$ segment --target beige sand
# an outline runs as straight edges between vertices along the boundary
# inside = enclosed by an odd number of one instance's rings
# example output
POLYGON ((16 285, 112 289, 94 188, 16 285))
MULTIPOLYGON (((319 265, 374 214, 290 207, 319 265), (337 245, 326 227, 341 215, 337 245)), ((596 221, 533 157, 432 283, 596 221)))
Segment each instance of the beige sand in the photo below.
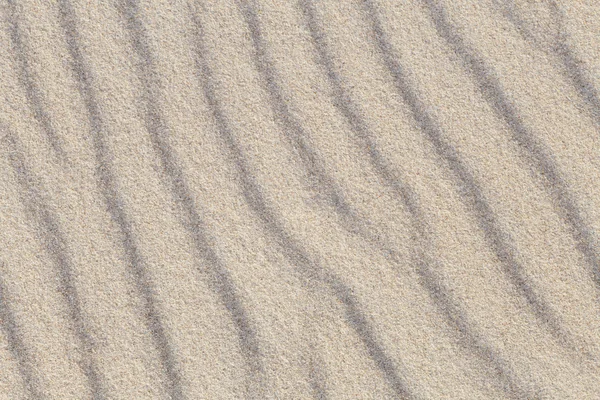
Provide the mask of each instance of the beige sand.
POLYGON ((81 1, 3 0, 0 11, 0 399, 539 399, 600 399, 600 94, 600 5, 597 1, 427 0, 211 0, 81 1))

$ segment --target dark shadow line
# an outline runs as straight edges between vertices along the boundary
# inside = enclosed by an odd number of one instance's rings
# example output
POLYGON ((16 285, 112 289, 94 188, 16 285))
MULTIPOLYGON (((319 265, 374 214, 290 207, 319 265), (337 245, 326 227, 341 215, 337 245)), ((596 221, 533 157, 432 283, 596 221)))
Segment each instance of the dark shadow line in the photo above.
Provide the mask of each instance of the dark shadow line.
POLYGON ((585 70, 581 65, 582 63, 577 57, 568 43, 566 37, 566 33, 562 33, 560 41, 555 51, 562 61, 565 75, 570 79, 577 92, 586 105, 589 113, 596 125, 597 130, 600 129, 600 97, 598 91, 588 76, 585 70))
MULTIPOLYGON (((10 306, 10 301, 3 277, 0 274, 0 328, 3 331, 8 343, 8 349, 15 360, 17 364, 17 368, 22 379, 25 390, 28 394, 28 398, 37 400, 46 398, 42 391, 39 380, 35 373, 36 369, 30 353, 23 340, 22 335, 14 314, 10 306)), ((1 267, 5 263, 0 262, 1 267)))
MULTIPOLYGON (((356 212, 350 205, 331 177, 326 173, 325 168, 316 151, 310 146, 307 133, 298 119, 294 117, 288 106, 287 102, 277 80, 277 74, 268 56, 267 45, 260 31, 259 26, 249 3, 245 2, 238 2, 241 11, 249 28, 255 53, 255 64, 260 75, 269 98, 269 103, 275 115, 276 121, 282 128, 282 133, 299 157, 309 176, 310 184, 325 194, 329 203, 348 226, 350 221, 355 218, 356 212)), ((349 230, 357 231, 357 224, 349 224, 355 226, 349 230)))
MULTIPOLYGON (((592 279, 598 289, 600 289, 600 258, 595 249, 593 233, 587 225, 578 208, 575 200, 571 195, 567 184, 559 172, 552 155, 525 125, 515 105, 504 92, 500 83, 489 66, 477 52, 467 44, 450 21, 442 5, 432 0, 422 0, 428 11, 438 34, 461 60, 465 70, 474 80, 483 96, 499 119, 505 123, 512 133, 512 139, 518 144, 522 151, 522 155, 531 167, 533 176, 539 176, 544 187, 553 201, 555 210, 567 225, 576 243, 576 248, 584 257, 585 261, 591 269, 592 279)), ((570 53, 565 53, 563 57, 568 57, 570 53)), ((568 58, 565 62, 574 62, 568 58)))
POLYGON ((142 316, 154 342, 162 368, 167 380, 167 390, 173 399, 181 399, 181 389, 173 351, 159 313, 154 286, 148 273, 145 261, 140 253, 133 230, 132 224, 126 212, 113 171, 113 157, 110 151, 106 135, 106 129, 93 86, 93 79, 90 70, 86 64, 79 44, 81 40, 77 28, 77 22, 74 13, 68 0, 59 1, 60 23, 64 31, 72 69, 78 85, 78 89, 86 108, 92 136, 96 166, 96 179, 108 212, 112 220, 118 228, 119 238, 124 251, 126 263, 130 270, 137 290, 143 303, 143 309, 142 316))
POLYGON ((326 372, 323 370, 319 356, 314 354, 315 352, 314 346, 310 346, 309 363, 309 371, 308 378, 312 396, 313 399, 318 400, 328 400, 329 398, 327 384, 326 372))
POLYGON ((57 267, 58 279, 58 289, 66 303, 72 329, 80 345, 81 359, 78 363, 88 382, 93 399, 105 399, 105 390, 99 370, 94 356, 95 344, 85 320, 81 299, 78 294, 73 276, 74 267, 63 232, 54 213, 44 199, 45 193, 38 178, 34 176, 26 164, 25 156, 22 151, 22 147, 17 138, 12 132, 7 131, 3 140, 7 144, 9 160, 14 171, 21 190, 23 204, 35 226, 39 241, 52 262, 57 267))
MULTIPOLYGON (((290 143, 293 150, 299 157, 301 167, 306 171, 309 178, 309 189, 315 189, 327 202, 339 218, 340 226, 349 233, 360 237, 383 252, 387 256, 398 256, 397 252, 389 250, 390 246, 384 244, 385 240, 381 234, 373 233, 373 223, 358 211, 347 199, 343 190, 333 177, 327 171, 323 159, 310 143, 310 134, 293 114, 278 82, 278 74, 269 56, 267 46, 263 36, 257 19, 253 19, 252 15, 248 15, 246 21, 249 27, 255 52, 255 65, 262 79, 263 85, 269 98, 269 104, 275 115, 275 120, 284 138, 290 143)), ((242 11, 243 6, 239 6, 242 11)))
POLYGON ((526 22, 516 13, 514 8, 515 4, 513 0, 491 0, 497 7, 502 8, 499 12, 509 21, 510 21, 517 31, 525 41, 531 44, 546 53, 548 53, 548 46, 544 45, 543 41, 540 41, 527 26, 526 22), (505 7, 501 4, 504 3, 505 7))
POLYGON ((43 97, 40 89, 35 80, 34 75, 28 57, 29 52, 23 40, 19 19, 18 7, 14 0, 7 0, 8 6, 8 14, 6 20, 9 27, 9 34, 13 49, 13 53, 19 67, 17 72, 19 81, 24 90, 28 102, 34 118, 40 126, 45 134, 53 151, 60 161, 68 161, 67 155, 62 145, 62 142, 54 128, 50 117, 44 106, 43 97))
POLYGON ((556 1, 551 0, 547 3, 553 18, 556 29, 555 42, 545 45, 539 41, 527 26, 527 24, 514 10, 514 1, 510 0, 508 7, 503 14, 514 26, 523 39, 546 53, 552 54, 559 59, 562 64, 560 67, 561 72, 571 83, 575 90, 586 105, 589 113, 596 126, 597 130, 600 129, 600 95, 589 77, 587 72, 571 47, 568 43, 568 35, 564 23, 564 14, 560 9, 556 1))
MULTIPOLYGON (((447 324, 458 333, 460 345, 480 358, 493 373, 505 393, 522 398, 526 393, 506 362, 471 328, 461 307, 454 301, 442 279, 436 276, 433 267, 437 262, 430 257, 431 250, 428 225, 412 188, 402 181, 381 153, 375 141, 364 116, 350 97, 340 76, 335 70, 333 59, 329 51, 325 34, 317 17, 314 3, 309 0, 301 0, 299 4, 305 19, 316 53, 317 62, 322 68, 327 76, 333 91, 332 100, 339 113, 345 118, 348 126, 366 153, 376 173, 393 191, 408 211, 413 225, 416 231, 415 245, 416 251, 414 257, 421 285, 445 318, 447 324)), ((394 250, 386 249, 389 253, 394 250)))
MULTIPOLYGON (((325 285, 345 308, 347 322, 356 333, 365 346, 368 354, 398 397, 403 398, 415 398, 399 375, 396 365, 378 341, 352 290, 337 277, 323 268, 320 263, 311 259, 306 250, 287 232, 275 210, 268 205, 259 185, 251 172, 244 155, 232 131, 231 124, 225 114, 216 93, 214 77, 206 58, 206 48, 203 42, 203 30, 198 17, 193 17, 199 33, 196 37, 196 53, 201 84, 221 138, 236 170, 243 197, 251 210, 257 217, 266 233, 273 238, 288 261, 297 268, 304 278, 317 284, 325 285)), ((252 10, 239 3, 240 10, 248 23, 251 33, 257 34, 256 16, 252 10)))
MULTIPOLYGON (((156 62, 150 48, 148 35, 140 17, 137 1, 127 1, 122 3, 121 12, 125 19, 127 28, 131 34, 133 48, 139 60, 138 76, 142 84, 141 102, 143 113, 143 118, 154 148, 160 159, 163 175, 167 177, 173 198, 181 207, 184 215, 182 224, 192 239, 196 250, 209 266, 210 286, 229 313, 236 329, 242 354, 248 367, 252 381, 257 385, 262 385, 263 366, 258 334, 242 302, 232 276, 215 250, 206 234, 207 229, 198 212, 196 202, 186 181, 177 156, 168 141, 169 131, 162 111, 159 106, 160 90, 159 78, 155 66, 156 62)), ((201 271, 206 268, 198 266, 201 271)))
MULTIPOLYGON (((269 104, 275 115, 275 121, 279 126, 284 137, 288 141, 300 160, 300 164, 307 173, 310 179, 309 188, 315 189, 324 197, 340 220, 340 226, 350 234, 358 236, 380 251, 389 259, 393 259, 395 264, 398 264, 401 257, 397 251, 393 250, 387 239, 381 233, 373 232, 373 223, 352 206, 345 196, 343 190, 332 176, 327 172, 323 159, 310 144, 310 135, 299 120, 294 116, 288 107, 288 103, 278 82, 277 72, 268 54, 267 45, 261 32, 258 20, 255 19, 249 26, 256 56, 255 64, 260 75, 266 92, 269 98, 269 104)), ((251 15, 245 21, 250 21, 251 15)), ((376 151, 372 146, 370 150, 376 151)))
POLYGON ((505 274, 512 285, 525 300, 533 314, 542 325, 546 327, 557 342, 571 349, 576 348, 565 332, 550 306, 540 295, 535 293, 531 283, 523 272, 523 268, 517 260, 517 251, 510 244, 510 238, 508 233, 502 231, 495 215, 473 174, 463 162, 459 154, 443 136, 443 132, 434 115, 428 112, 416 89, 411 86, 403 67, 394 56, 395 52, 380 22, 375 9, 371 1, 364 1, 365 9, 372 30, 377 48, 394 82, 396 89, 409 109, 418 127, 432 145, 437 155, 447 166, 455 183, 459 195, 469 211, 473 213, 476 218, 477 225, 484 235, 485 240, 499 261, 505 274))
MULTIPOLYGON (((373 231, 373 223, 352 206, 345 196, 343 190, 333 177, 327 171, 323 159, 310 144, 310 135, 289 109, 288 103, 278 82, 277 72, 268 54, 267 45, 261 32, 258 20, 254 20, 249 26, 256 57, 255 64, 260 75, 266 92, 269 98, 269 104, 275 115, 275 121, 280 128, 281 133, 291 146, 300 159, 300 166, 306 171, 309 178, 309 189, 316 189, 325 199, 339 218, 341 227, 349 233, 360 237, 372 246, 383 252, 386 256, 399 258, 398 252, 392 250, 383 235, 373 231)), ((252 16, 245 19, 248 22, 252 16)))

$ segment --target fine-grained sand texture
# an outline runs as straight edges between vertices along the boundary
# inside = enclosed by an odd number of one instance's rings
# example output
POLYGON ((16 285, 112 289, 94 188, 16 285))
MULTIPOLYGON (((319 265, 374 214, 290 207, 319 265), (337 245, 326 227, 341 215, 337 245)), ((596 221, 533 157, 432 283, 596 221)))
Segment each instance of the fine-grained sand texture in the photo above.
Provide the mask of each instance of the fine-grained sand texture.
POLYGON ((376 399, 600 399, 600 2, 593 0, 0 0, 0 400, 36 399, 376 399))

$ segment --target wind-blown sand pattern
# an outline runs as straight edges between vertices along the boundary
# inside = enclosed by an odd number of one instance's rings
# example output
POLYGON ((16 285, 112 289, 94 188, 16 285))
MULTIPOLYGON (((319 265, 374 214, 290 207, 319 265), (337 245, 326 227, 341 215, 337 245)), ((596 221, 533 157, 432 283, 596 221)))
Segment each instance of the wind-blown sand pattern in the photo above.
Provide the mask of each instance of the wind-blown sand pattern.
POLYGON ((463 0, 224 0, 200 1, 170 0, 0 0, 0 399, 600 399, 600 3, 595 1, 463 0))

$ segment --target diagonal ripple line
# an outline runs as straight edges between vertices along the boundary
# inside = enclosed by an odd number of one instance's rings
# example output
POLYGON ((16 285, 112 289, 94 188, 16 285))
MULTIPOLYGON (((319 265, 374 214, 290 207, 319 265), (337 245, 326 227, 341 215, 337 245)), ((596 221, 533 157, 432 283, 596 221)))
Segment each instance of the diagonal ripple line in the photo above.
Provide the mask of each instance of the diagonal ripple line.
MULTIPOLYGON (((600 256, 597 250, 597 241, 594 233, 583 217, 575 199, 572 195, 568 185, 554 161, 554 155, 550 153, 525 124, 516 106, 504 91, 501 84, 490 67, 476 50, 470 47, 452 24, 442 4, 433 0, 421 0, 429 13, 437 33, 447 44, 450 49, 459 57, 466 72, 472 76, 480 91, 499 119, 503 121, 512 133, 511 138, 520 146, 522 156, 532 168, 534 176, 538 176, 553 201, 556 212, 566 224, 576 244, 576 248, 583 256, 588 265, 595 285, 600 291, 600 256)), ((583 76, 573 69, 574 58, 565 46, 558 46, 558 54, 562 57, 569 74, 574 79, 580 93, 590 104, 594 105, 593 92, 586 88, 583 76)))
POLYGON ((7 0, 8 8, 7 7, 8 14, 6 20, 8 27, 11 44, 18 68, 18 79, 24 91, 28 103, 34 118, 44 133, 53 151, 60 161, 67 161, 67 154, 63 147, 62 141, 55 129, 50 116, 44 104, 42 91, 35 79, 35 75, 31 65, 33 60, 29 58, 30 52, 23 38, 22 29, 18 7, 18 3, 13 0, 7 0))
MULTIPOLYGON (((8 343, 8 349, 15 360, 17 364, 18 371, 22 378, 24 387, 29 399, 41 400, 47 398, 42 390, 36 371, 35 361, 26 345, 17 320, 11 307, 12 300, 9 295, 6 284, 2 275, 0 275, 0 328, 4 334, 8 343)), ((4 268, 4 263, 0 261, 0 266, 4 268)))
MULTIPOLYGON (((465 313, 452 297, 449 290, 433 269, 438 262, 431 257, 431 239, 428 233, 430 229, 413 189, 398 178, 398 174, 381 153, 365 118, 346 90, 342 78, 336 71, 322 25, 318 20, 317 13, 314 2, 310 0, 301 0, 299 5, 305 19, 316 52, 317 60, 327 76, 331 86, 334 105, 346 120, 350 129, 367 155, 376 172, 386 185, 392 189, 407 209, 416 232, 414 257, 421 284, 445 318, 447 323, 459 336, 461 344, 468 350, 474 353, 485 365, 489 374, 496 378, 500 387, 508 396, 519 398, 526 397, 527 391, 511 369, 509 364, 471 327, 465 313)), ((389 253, 395 253, 390 249, 383 249, 389 253)))
POLYGON ((26 158, 21 145, 17 136, 8 130, 3 139, 8 148, 8 156, 20 186, 22 197, 26 210, 35 226, 38 237, 46 253, 57 269, 58 283, 58 289, 65 300, 72 329, 79 343, 80 359, 79 365, 88 383, 92 398, 98 400, 106 398, 105 390, 94 354, 95 344, 86 322, 82 302, 77 290, 75 280, 73 276, 75 268, 68 248, 68 244, 58 219, 51 207, 45 200, 46 194, 38 177, 33 174, 26 162, 26 158))
POLYGON ((444 137, 443 131, 435 116, 427 111, 427 107, 417 90, 410 84, 405 71, 406 67, 399 63, 395 55, 395 51, 382 26, 372 1, 363 1, 366 16, 370 22, 378 52, 392 78, 397 91, 409 109, 418 128, 432 145, 439 158, 445 163, 455 183, 457 191, 469 211, 473 214, 486 242, 497 258, 508 280, 526 302, 530 310, 541 325, 545 327, 557 343, 573 351, 576 347, 569 334, 565 331, 550 305, 541 295, 534 290, 532 282, 527 278, 522 265, 518 262, 517 249, 512 246, 510 235, 502 229, 480 185, 457 151, 444 137))
MULTIPOLYGON (((196 53, 202 87, 225 147, 236 169, 242 194, 249 207, 261 223, 266 233, 277 243, 283 254, 300 272, 308 280, 325 287, 344 307, 347 321, 360 339, 374 363, 398 398, 411 399, 416 397, 399 374, 397 365, 379 342, 368 320, 351 289, 331 272, 327 271, 320 263, 312 259, 308 252, 292 236, 284 226, 277 212, 268 204, 260 186, 253 174, 233 132, 231 123, 228 119, 216 94, 216 85, 211 68, 208 63, 202 35, 196 35, 196 53)), ((248 22, 251 31, 257 28, 255 15, 248 5, 238 3, 240 10, 245 18, 251 18, 248 22)), ((202 32, 201 19, 195 17, 199 32, 202 32)))
POLYGON ((96 179, 107 210, 118 231, 120 243, 123 249, 126 263, 133 278, 136 289, 140 296, 143 310, 142 315, 146 327, 150 333, 159 356, 160 363, 166 378, 167 389, 172 399, 182 399, 178 373, 176 369, 174 351, 170 342, 163 324, 156 298, 155 288, 147 269, 146 263, 139 249, 130 218, 127 214, 114 172, 113 159, 108 143, 105 124, 94 88, 92 72, 85 60, 80 47, 81 40, 77 27, 77 21, 69 0, 60 0, 59 5, 60 22, 65 34, 72 70, 78 85, 78 89, 85 106, 92 136, 96 166, 96 179))
MULTIPOLYGON (((197 252, 208 265, 210 286, 230 315, 238 336, 240 348, 250 374, 251 385, 261 386, 264 372, 258 332, 245 307, 230 273, 219 256, 206 233, 207 228, 199 213, 194 197, 185 178, 180 162, 168 139, 169 131, 162 111, 159 106, 160 90, 159 78, 155 66, 156 61, 151 51, 146 29, 141 20, 139 5, 136 1, 123 2, 120 10, 126 21, 126 26, 131 35, 131 39, 135 54, 140 60, 138 74, 142 87, 140 108, 143 112, 144 121, 155 151, 162 166, 162 173, 167 179, 174 200, 181 206, 183 213, 183 225, 192 239, 197 252)), ((199 270, 204 270, 207 266, 199 265, 199 270)))

